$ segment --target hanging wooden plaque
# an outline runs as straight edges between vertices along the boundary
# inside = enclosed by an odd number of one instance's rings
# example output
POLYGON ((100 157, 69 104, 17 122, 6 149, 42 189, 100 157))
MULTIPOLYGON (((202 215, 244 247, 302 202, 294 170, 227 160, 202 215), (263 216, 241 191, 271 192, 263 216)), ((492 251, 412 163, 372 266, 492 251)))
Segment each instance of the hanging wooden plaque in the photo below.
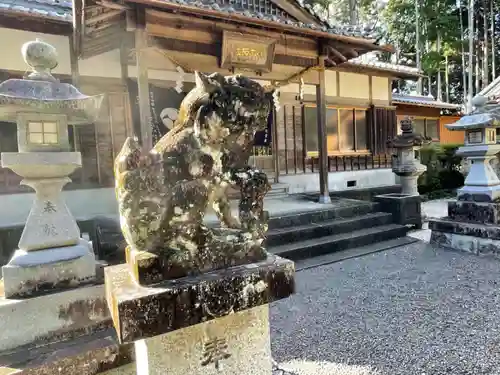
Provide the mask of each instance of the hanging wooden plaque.
POLYGON ((257 36, 232 32, 225 31, 223 37, 223 41, 221 57, 221 68, 226 69, 239 69, 250 70, 260 72, 271 72, 274 58, 276 40, 257 36))

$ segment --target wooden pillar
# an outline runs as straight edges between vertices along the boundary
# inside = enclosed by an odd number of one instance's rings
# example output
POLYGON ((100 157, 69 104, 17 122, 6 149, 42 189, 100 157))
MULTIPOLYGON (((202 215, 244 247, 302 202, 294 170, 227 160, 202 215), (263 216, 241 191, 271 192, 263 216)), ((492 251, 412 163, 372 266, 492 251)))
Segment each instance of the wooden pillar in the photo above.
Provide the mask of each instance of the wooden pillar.
POLYGON ((146 52, 148 47, 148 37, 147 32, 145 29, 145 10, 142 8, 138 8, 136 18, 135 40, 137 79, 139 103, 141 142, 143 149, 149 151, 152 147, 152 130, 151 121, 150 98, 148 73, 146 52))
POLYGON ((128 82, 127 82, 129 77, 128 68, 128 59, 129 49, 127 45, 125 40, 121 42, 120 49, 120 57, 121 77, 122 83, 126 88, 128 82))
POLYGON ((326 88, 325 75, 325 57, 322 53, 319 58, 319 83, 316 87, 317 115, 318 146, 319 158, 319 174, 320 190, 319 203, 331 203, 328 185, 328 155, 327 144, 326 121, 326 93, 325 86, 326 88))
POLYGON ((272 133, 273 131, 272 140, 272 147, 274 166, 275 172, 274 183, 279 183, 280 169, 279 155, 278 138, 278 122, 277 120, 278 112, 275 110, 273 102, 272 115, 272 133))
POLYGON ((79 88, 80 84, 79 65, 78 62, 78 54, 75 43, 74 38, 70 37, 69 38, 70 63, 72 82, 72 83, 75 87, 79 88))

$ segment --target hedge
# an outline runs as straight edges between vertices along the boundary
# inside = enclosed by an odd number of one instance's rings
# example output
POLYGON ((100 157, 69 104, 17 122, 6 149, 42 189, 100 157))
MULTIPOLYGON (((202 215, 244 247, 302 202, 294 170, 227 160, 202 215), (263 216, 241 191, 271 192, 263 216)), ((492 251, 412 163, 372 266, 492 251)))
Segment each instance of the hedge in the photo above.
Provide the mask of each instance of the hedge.
POLYGON ((427 171, 420 176, 418 182, 418 187, 420 194, 429 194, 441 191, 452 191, 464 185, 464 176, 461 171, 462 157, 455 154, 460 145, 454 145, 450 144, 444 145, 436 144, 432 144, 424 147, 420 150, 420 157, 421 163, 427 166, 427 171))

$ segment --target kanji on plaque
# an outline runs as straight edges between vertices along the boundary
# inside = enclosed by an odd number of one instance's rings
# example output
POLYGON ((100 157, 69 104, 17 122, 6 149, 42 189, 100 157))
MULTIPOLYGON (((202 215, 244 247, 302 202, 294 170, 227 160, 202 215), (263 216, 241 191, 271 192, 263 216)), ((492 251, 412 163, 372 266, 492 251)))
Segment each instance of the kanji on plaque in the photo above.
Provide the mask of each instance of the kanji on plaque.
POLYGON ((228 352, 228 345, 225 338, 214 338, 204 342, 203 348, 203 356, 201 362, 201 366, 207 366, 213 364, 217 370, 222 369, 222 361, 232 356, 228 352))

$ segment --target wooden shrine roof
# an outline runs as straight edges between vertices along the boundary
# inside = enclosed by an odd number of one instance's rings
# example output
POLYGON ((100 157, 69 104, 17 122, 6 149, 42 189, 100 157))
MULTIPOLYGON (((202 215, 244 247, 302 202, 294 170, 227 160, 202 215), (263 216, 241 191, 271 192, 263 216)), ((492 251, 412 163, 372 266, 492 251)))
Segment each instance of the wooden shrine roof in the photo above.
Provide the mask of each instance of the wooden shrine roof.
POLYGON ((52 34, 61 35, 67 35, 71 34, 72 28, 72 5, 71 1, 63 0, 0 0, 0 27, 24 30, 28 31, 52 34))
MULTIPOLYGON (((94 3, 85 2, 85 8, 82 0, 74 0, 74 15, 76 20, 83 20, 80 25, 76 24, 77 33, 81 35, 78 50, 80 56, 84 58, 99 54, 118 47, 123 40, 127 14, 135 14, 134 10, 140 7, 152 11, 175 15, 177 25, 181 22, 187 24, 196 20, 203 20, 207 22, 216 22, 224 29, 226 25, 233 24, 248 29, 273 31, 286 35, 301 37, 321 42, 324 47, 324 53, 327 57, 326 67, 338 65, 367 52, 375 50, 393 52, 393 47, 379 45, 373 28, 335 25, 315 14, 312 8, 300 6, 299 0, 135 0, 93 0, 94 3)), ((169 26, 163 22, 162 26, 169 26)))

